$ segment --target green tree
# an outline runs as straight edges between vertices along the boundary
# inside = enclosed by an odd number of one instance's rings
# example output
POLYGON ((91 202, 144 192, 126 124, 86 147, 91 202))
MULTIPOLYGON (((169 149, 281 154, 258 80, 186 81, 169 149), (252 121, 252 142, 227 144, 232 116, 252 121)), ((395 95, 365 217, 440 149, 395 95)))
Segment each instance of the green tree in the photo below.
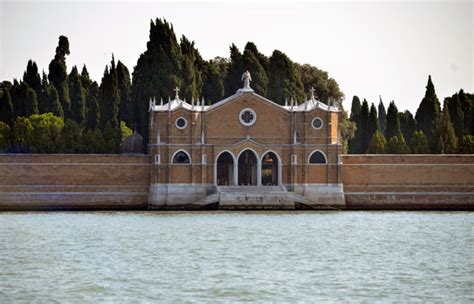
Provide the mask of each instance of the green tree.
POLYGON ((86 94, 81 81, 81 75, 79 75, 78 71, 76 66, 74 66, 69 76, 69 87, 70 91, 71 107, 73 114, 73 118, 76 122, 80 124, 84 121, 85 117, 85 112, 86 94))
POLYGON ((339 124, 340 133, 342 146, 342 153, 348 153, 350 146, 349 144, 354 137, 355 135, 356 130, 356 126, 355 122, 351 121, 348 117, 347 113, 343 107, 342 103, 339 108, 341 112, 341 120, 339 124))
POLYGON ((65 117, 69 118, 73 117, 71 106, 71 102, 69 92, 69 86, 67 78, 68 78, 66 63, 66 55, 70 55, 69 47, 69 43, 68 38, 64 36, 60 36, 58 45, 56 49, 56 54, 54 58, 49 65, 49 73, 48 78, 51 84, 54 85, 58 93, 59 99, 62 106, 65 117))
POLYGON ((198 51, 195 47, 193 42, 190 41, 183 35, 180 42, 180 47, 182 56, 180 60, 181 60, 181 79, 179 83, 181 88, 180 94, 182 98, 187 98, 187 100, 191 100, 191 98, 199 98, 201 91, 202 83, 202 79, 201 72, 197 66, 197 62, 200 58, 198 51))
POLYGON ((103 132, 105 146, 107 153, 119 153, 119 150, 121 142, 121 129, 119 128, 113 128, 110 122, 107 122, 107 124, 103 132))
POLYGON ((87 108, 85 125, 86 129, 90 130, 94 130, 99 127, 100 123, 100 112, 98 100, 99 96, 99 88, 96 82, 94 82, 90 85, 87 100, 87 108))
POLYGON ((374 104, 372 102, 370 109, 368 121, 368 131, 366 134, 366 139, 369 144, 371 140, 376 131, 378 131, 380 129, 377 115, 377 110, 374 104))
POLYGON ((31 134, 33 131, 33 126, 28 118, 22 116, 18 116, 15 121, 13 129, 13 137, 12 137, 16 152, 29 152, 29 142, 31 138, 31 134))
POLYGON ((407 142, 411 142, 411 137, 415 131, 415 127, 416 123, 414 118, 412 114, 407 110, 404 111, 399 113, 400 127, 402 133, 407 142))
POLYGON ((97 128, 96 130, 89 129, 86 131, 83 139, 84 145, 84 153, 107 153, 106 146, 105 148, 104 138, 101 130, 97 128))
POLYGON ((411 153, 416 154, 426 154, 430 151, 427 139, 422 130, 415 130, 411 138, 410 143, 410 149, 411 153))
POLYGON ((4 89, 2 93, 2 91, 0 91, 0 121, 2 121, 11 126, 12 126, 13 118, 13 106, 11 97, 9 89, 4 89))
POLYGON ((387 115, 385 107, 381 98, 381 96, 379 96, 379 100, 378 111, 378 115, 380 130, 383 135, 385 135, 387 122, 387 115))
MULTIPOLYGON (((251 42, 248 42, 244 50, 242 57, 242 69, 241 73, 247 70, 251 73, 252 81, 251 86, 257 94, 265 96, 267 91, 268 83, 268 78, 264 67, 261 62, 263 55, 258 52, 256 45, 251 42)), ((242 84, 242 82, 239 83, 242 84)))
POLYGON ((400 134, 401 134, 400 124, 399 113, 394 101, 392 101, 389 105, 387 113, 387 121, 386 134, 386 138, 392 139, 392 137, 396 136, 400 134))
POLYGON ((31 152, 38 153, 53 153, 60 152, 60 148, 62 143, 62 138, 63 136, 61 132, 65 123, 62 118, 54 116, 52 113, 46 113, 44 114, 37 114, 31 115, 28 119, 30 122, 32 128, 27 137, 26 141, 31 152))
POLYGON ((353 96, 351 108, 350 121, 354 123, 355 125, 355 132, 354 136, 350 139, 348 144, 349 146, 349 153, 356 154, 361 152, 360 132, 356 131, 359 129, 358 124, 360 120, 361 105, 360 100, 358 96, 353 96))
POLYGON ((118 119, 121 121, 125 121, 130 126, 134 123, 134 119, 133 106, 131 99, 131 87, 130 74, 126 66, 120 61, 118 61, 117 66, 117 82, 120 100, 119 103, 120 104, 119 111, 118 119))
POLYGON ((297 64, 298 69, 302 80, 305 92, 308 92, 312 87, 315 89, 315 93, 319 100, 327 104, 328 104, 332 101, 338 101, 343 99, 344 95, 340 89, 338 84, 334 79, 329 77, 328 72, 319 69, 313 66, 306 64, 301 65, 297 64))
POLYGON ((455 94, 451 97, 449 97, 444 100, 445 104, 447 104, 451 120, 453 124, 457 138, 460 140, 462 139, 464 132, 464 115, 461 104, 458 94, 455 94))
POLYGON ((382 154, 386 153, 387 150, 386 145, 387 145, 386 140, 382 133, 381 134, 380 130, 376 130, 372 137, 367 150, 366 153, 371 154, 382 154))
POLYGON ((39 113, 37 95, 35 91, 32 88, 28 87, 26 92, 25 109, 25 113, 27 116, 39 113))
POLYGON ((405 140, 403 136, 403 134, 399 133, 400 134, 396 135, 389 139, 387 146, 388 153, 393 154, 405 154, 409 153, 409 150, 405 140))
POLYGON ((460 101, 464 116, 464 133, 467 134, 474 134, 474 118, 473 120, 474 112, 474 98, 472 98, 461 89, 459 92, 459 101, 460 101))
POLYGON ((275 50, 269 60, 269 69, 268 76, 269 80, 267 92, 267 97, 275 102, 283 105, 286 98, 293 98, 297 101, 306 99, 302 81, 295 64, 283 53, 277 50, 275 50))
POLYGON ((459 153, 468 154, 474 154, 474 136, 472 135, 464 135, 460 143, 459 149, 459 153))
MULTIPOLYGON (((179 84, 181 76, 181 51, 172 26, 165 20, 158 19, 150 22, 150 38, 147 44, 147 49, 139 58, 133 72, 132 93, 132 99, 136 105, 135 119, 139 133, 143 135, 145 145, 147 144, 148 132, 148 109, 150 97, 170 96, 174 96, 173 89, 179 84)), ((101 116, 106 115, 102 111, 101 116)))
POLYGON ((29 59, 27 66, 27 68, 23 75, 23 82, 25 83, 35 91, 38 96, 41 94, 41 79, 39 74, 37 65, 34 61, 30 60, 29 59))
POLYGON ((100 87, 100 96, 101 106, 100 111, 102 120, 101 124, 104 128, 109 121, 112 128, 117 128, 119 125, 118 118, 120 98, 117 79, 117 75, 114 57, 112 57, 111 65, 106 67, 102 80, 100 87))
POLYGON ((11 130, 8 124, 4 123, 5 122, 0 121, 0 152, 2 153, 9 149, 9 148, 11 144, 10 139, 11 141, 11 130))
POLYGON ((228 66, 226 77, 224 83, 225 92, 225 96, 229 96, 234 94, 238 89, 242 87, 242 83, 241 78, 242 74, 244 71, 242 55, 237 47, 233 43, 230 47, 230 62, 228 66))
POLYGON ((422 130, 426 136, 430 145, 433 140, 433 130, 435 129, 439 114, 440 110, 440 105, 438 99, 436 95, 434 86, 430 74, 426 88, 425 96, 421 102, 415 116, 416 122, 416 126, 418 130, 422 130))
POLYGON ((227 69, 229 64, 226 59, 218 57, 208 62, 204 62, 202 68, 202 76, 203 82, 202 91, 202 95, 206 100, 210 100, 213 102, 220 100, 224 97, 224 80, 227 74, 227 69))
POLYGON ((48 99, 46 111, 49 112, 53 113, 55 116, 64 118, 64 113, 60 102, 58 93, 55 87, 53 86, 49 86, 48 89, 48 99))
POLYGON ((369 139, 367 135, 369 131, 368 128, 369 113, 369 109, 367 100, 364 99, 361 108, 359 120, 357 124, 356 137, 360 139, 360 151, 357 153, 363 153, 367 150, 369 142, 369 139))
POLYGON ((433 152, 442 154, 446 153, 448 154, 457 153, 458 149, 458 142, 453 125, 452 125, 447 104, 445 103, 443 107, 443 110, 436 124, 436 128, 433 134, 433 144, 432 148, 433 152))
POLYGON ((133 133, 133 131, 129 128, 128 127, 124 121, 121 121, 120 125, 121 137, 121 141, 122 143, 124 139, 132 135, 133 133))
POLYGON ((79 124, 75 121, 70 119, 66 119, 62 131, 63 147, 62 152, 71 154, 83 152, 83 147, 82 130, 79 124))

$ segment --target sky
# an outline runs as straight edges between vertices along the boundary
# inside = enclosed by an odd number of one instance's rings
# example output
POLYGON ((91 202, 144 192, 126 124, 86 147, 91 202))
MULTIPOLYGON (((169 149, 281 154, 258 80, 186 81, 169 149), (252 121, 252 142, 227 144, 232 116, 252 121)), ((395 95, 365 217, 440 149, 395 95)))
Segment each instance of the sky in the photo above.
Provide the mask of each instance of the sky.
POLYGON ((424 96, 428 75, 432 77, 440 101, 462 89, 474 94, 474 38, 473 1, 357 1, 335 2, 273 2, 269 1, 199 2, 77 1, 20 1, 0 0, 0 81, 21 78, 29 59, 36 61, 40 70, 48 71, 48 65, 53 57, 60 34, 69 37, 71 55, 67 57, 68 71, 76 64, 80 69, 85 63, 93 80, 100 81, 106 65, 110 62, 112 53, 132 71, 148 40, 150 19, 163 18, 171 22, 178 37, 184 35, 195 42, 203 58, 229 57, 229 47, 233 42, 242 50, 248 40, 254 42, 260 51, 269 57, 275 49, 283 51, 295 62, 310 64, 326 71, 337 81, 345 96, 344 107, 349 110, 353 94, 378 104, 380 95, 386 107, 394 99, 400 111, 407 109, 414 113, 424 96))

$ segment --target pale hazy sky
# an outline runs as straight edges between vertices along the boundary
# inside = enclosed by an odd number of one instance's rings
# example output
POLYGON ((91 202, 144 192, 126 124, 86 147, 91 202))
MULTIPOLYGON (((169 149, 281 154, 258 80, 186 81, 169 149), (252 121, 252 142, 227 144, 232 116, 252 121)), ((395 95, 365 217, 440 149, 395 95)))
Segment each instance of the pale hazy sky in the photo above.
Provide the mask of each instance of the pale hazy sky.
POLYGON ((386 106, 393 98, 400 110, 415 111, 424 95, 428 74, 432 75, 439 100, 463 88, 470 93, 474 91, 474 76, 473 1, 366 1, 295 3, 291 2, 251 1, 210 3, 198 2, 156 2, 34 1, 0 1, 1 34, 0 39, 0 81, 21 78, 29 58, 35 60, 40 68, 47 72, 49 62, 53 58, 59 35, 65 35, 69 38, 71 54, 67 59, 68 71, 74 64, 80 68, 85 63, 93 79, 100 81, 105 65, 109 63, 112 53, 132 71, 140 54, 145 50, 148 39, 150 19, 165 18, 172 23, 178 38, 183 34, 195 42, 203 57, 208 60, 216 56, 229 57, 229 44, 234 43, 242 50, 247 41, 253 41, 261 52, 269 56, 275 48, 283 51, 294 61, 313 65, 327 71, 339 84, 346 97, 344 105, 349 110, 353 94, 377 104, 381 94, 386 106))

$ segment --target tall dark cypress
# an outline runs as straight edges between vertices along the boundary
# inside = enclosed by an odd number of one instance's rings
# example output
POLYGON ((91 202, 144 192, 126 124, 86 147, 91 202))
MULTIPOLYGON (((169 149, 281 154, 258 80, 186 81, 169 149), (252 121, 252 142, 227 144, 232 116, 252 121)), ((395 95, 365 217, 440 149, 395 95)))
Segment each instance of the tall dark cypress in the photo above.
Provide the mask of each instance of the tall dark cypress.
POLYGON ((456 93, 451 97, 447 97, 444 102, 447 106, 449 111, 450 117, 450 119, 453 125, 458 140, 461 140, 463 136, 464 132, 464 115, 459 97, 460 96, 456 93))
POLYGON ((368 129, 369 125, 369 114, 370 116, 368 103, 366 99, 364 99, 361 109, 358 125, 357 124, 358 129, 356 132, 356 137, 357 135, 360 139, 360 149, 359 153, 365 153, 367 150, 369 143, 370 140, 367 135, 368 135, 369 131, 368 129))
POLYGON ((72 118, 73 116, 69 92, 69 87, 67 79, 66 55, 70 54, 68 38, 64 36, 60 36, 58 45, 56 49, 56 53, 54 59, 50 62, 49 67, 49 73, 48 78, 52 85, 54 85, 58 93, 61 104, 66 118, 72 118))
POLYGON ((111 65, 106 67, 102 80, 100 87, 100 101, 101 125, 104 129, 108 122, 113 130, 119 126, 118 116, 120 99, 118 87, 117 76, 115 61, 114 57, 112 55, 111 65))
POLYGON ((92 82, 90 86, 89 85, 89 90, 87 98, 87 107, 85 121, 85 128, 88 130, 95 130, 99 128, 100 124, 100 109, 98 100, 99 96, 99 88, 96 82, 92 82))
POLYGON ((234 94, 238 89, 242 87, 242 83, 241 78, 242 74, 244 71, 242 59, 242 55, 237 47, 233 43, 230 47, 230 62, 226 76, 224 85, 225 91, 225 96, 229 96, 234 94))
POLYGON ((9 89, 6 88, 2 90, 3 92, 0 91, 0 121, 2 121, 7 124, 11 127, 13 127, 13 105, 9 89))
POLYGON ((183 35, 180 42, 180 47, 182 56, 181 61, 181 76, 180 85, 181 89, 180 91, 182 98, 186 98, 188 101, 192 98, 199 98, 201 93, 202 81, 202 75, 197 65, 198 58, 201 58, 197 50, 194 45, 194 41, 192 42, 190 41, 183 35))
POLYGON ((129 71, 125 65, 119 60, 117 64, 117 82, 120 100, 119 114, 118 120, 123 121, 130 127, 134 128, 133 123, 134 123, 133 116, 134 118, 133 111, 133 107, 131 103, 131 88, 130 75, 129 71))
POLYGON ((385 107, 382 100, 381 96, 379 96, 378 115, 380 130, 383 135, 385 135, 387 120, 387 115, 385 107))
POLYGON ((366 140, 369 144, 371 140, 376 131, 380 130, 379 129, 379 124, 377 114, 377 110, 374 104, 372 102, 370 109, 369 117, 368 122, 368 131, 366 135, 366 140))
POLYGON ((349 139, 349 153, 358 154, 356 153, 361 153, 360 131, 359 128, 358 124, 359 124, 361 108, 361 104, 360 100, 358 96, 353 96, 351 108, 350 121, 354 123, 356 127, 356 129, 355 134, 353 138, 349 139))
POLYGON ((388 140, 395 136, 397 136, 401 134, 400 124, 399 113, 394 101, 391 101, 389 105, 387 113, 387 120, 386 137, 388 140))
POLYGON ((261 63, 261 58, 262 54, 259 53, 255 45, 255 44, 249 42, 246 46, 243 53, 242 60, 242 73, 247 70, 251 73, 252 79, 251 87, 255 90, 256 93, 265 96, 267 91, 268 82, 268 78, 265 69, 261 63))
POLYGON ((27 83, 36 93, 38 97, 41 93, 41 78, 38 72, 38 68, 36 62, 29 60, 27 66, 27 68, 23 75, 23 82, 27 83))
POLYGON ((71 107, 73 114, 73 119, 79 124, 83 123, 85 116, 85 110, 86 96, 85 91, 82 85, 81 78, 79 74, 76 66, 74 66, 69 76, 69 83, 71 103, 71 107))
POLYGON ((425 95, 423 99, 420 104, 415 116, 417 129, 423 131, 427 138, 429 143, 432 141, 432 135, 436 125, 440 110, 440 105, 438 99, 436 95, 434 86, 430 75, 427 83, 425 95))
POLYGON ((416 129, 416 123, 414 118, 410 111, 406 110, 404 112, 400 112, 399 115, 400 125, 400 129, 407 143, 409 143, 416 129))
POLYGON ((267 93, 268 98, 273 101, 280 104, 284 104, 286 98, 293 98, 297 101, 301 102, 307 98, 303 86, 300 73, 299 73, 295 64, 283 53, 277 50, 275 50, 269 60, 269 70, 268 77, 269 79, 267 93))

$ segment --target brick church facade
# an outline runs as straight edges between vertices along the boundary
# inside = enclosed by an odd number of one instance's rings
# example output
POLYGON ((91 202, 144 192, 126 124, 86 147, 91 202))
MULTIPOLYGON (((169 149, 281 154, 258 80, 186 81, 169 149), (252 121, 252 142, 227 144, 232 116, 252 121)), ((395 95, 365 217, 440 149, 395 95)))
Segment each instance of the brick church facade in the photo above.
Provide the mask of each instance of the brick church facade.
POLYGON ((148 152, 153 158, 149 204, 154 209, 195 209, 218 204, 221 209, 258 209, 292 209, 303 207, 314 208, 318 206, 344 207, 344 199, 339 170, 339 157, 342 148, 338 129, 340 112, 337 106, 327 105, 317 100, 312 89, 305 102, 280 105, 254 92, 250 85, 250 75, 247 71, 243 76, 244 86, 233 95, 211 105, 193 99, 190 103, 180 99, 178 87, 174 99, 164 104, 150 101, 149 112, 149 139, 148 152))

